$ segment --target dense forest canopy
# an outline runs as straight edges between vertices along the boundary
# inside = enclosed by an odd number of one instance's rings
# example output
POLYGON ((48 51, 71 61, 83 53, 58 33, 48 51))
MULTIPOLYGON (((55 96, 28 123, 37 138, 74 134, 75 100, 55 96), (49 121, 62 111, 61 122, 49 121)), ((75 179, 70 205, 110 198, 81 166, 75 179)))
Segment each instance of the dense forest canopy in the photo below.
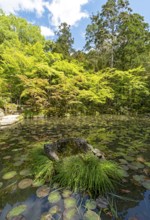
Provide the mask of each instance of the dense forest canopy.
POLYGON ((77 114, 81 113, 88 114, 99 112, 104 113, 126 114, 131 113, 149 113, 150 105, 150 35, 149 26, 141 15, 132 12, 128 0, 108 0, 101 10, 95 15, 91 15, 91 23, 87 26, 86 33, 86 43, 85 48, 81 51, 74 51, 73 46, 74 40, 71 35, 70 26, 63 22, 59 27, 56 36, 56 41, 47 40, 41 35, 40 28, 29 23, 24 19, 11 15, 5 15, 3 11, 0 11, 0 107, 8 111, 17 108, 22 108, 25 114, 30 115, 39 114, 43 114, 48 116, 52 115, 77 114))

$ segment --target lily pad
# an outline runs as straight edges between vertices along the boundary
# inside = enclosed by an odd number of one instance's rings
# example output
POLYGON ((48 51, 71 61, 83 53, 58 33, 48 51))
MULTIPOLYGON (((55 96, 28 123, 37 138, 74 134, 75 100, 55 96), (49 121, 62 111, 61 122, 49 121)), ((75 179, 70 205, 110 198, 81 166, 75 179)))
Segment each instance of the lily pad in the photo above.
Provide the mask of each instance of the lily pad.
POLYGON ((0 189, 3 185, 3 182, 0 182, 0 189))
POLYGON ((60 210, 58 206, 56 205, 52 207, 51 207, 49 211, 50 214, 53 215, 59 212, 60 210))
POLYGON ((134 157, 133 157, 126 155, 124 157, 126 160, 131 162, 134 161, 134 157))
POLYGON ((50 191, 50 187, 49 187, 45 185, 43 186, 41 186, 38 190, 37 188, 36 194, 38 198, 39 196, 39 198, 48 196, 50 191))
POLYGON ((90 210, 89 210, 84 214, 83 219, 84 220, 101 220, 100 216, 96 213, 90 210))
POLYGON ((128 162, 124 159, 119 159, 119 162, 122 164, 128 164, 128 162))
POLYGON ((126 170, 122 170, 122 176, 124 177, 128 177, 129 175, 126 170))
POLYGON ((64 200, 64 207, 67 209, 76 207, 76 199, 72 197, 70 197, 65 199, 64 200))
POLYGON ((11 158, 11 156, 9 155, 2 158, 5 160, 7 160, 11 158))
POLYGON ((23 161, 18 161, 14 163, 14 166, 19 166, 23 164, 25 162, 23 161))
POLYGON ((129 167, 126 165, 121 165, 122 169, 127 171, 128 169, 129 171, 129 167))
POLYGON ((146 176, 142 175, 133 175, 133 179, 138 182, 141 183, 144 181, 145 181, 146 176))
POLYGON ((141 169, 145 167, 144 164, 143 164, 139 162, 134 162, 131 164, 135 166, 140 169, 141 169))
POLYGON ((149 190, 150 190, 150 180, 147 180, 143 182, 142 185, 143 187, 149 190))
POLYGON ((70 197, 72 193, 70 190, 63 190, 62 196, 65 198, 70 197))
POLYGON ((101 196, 99 196, 96 200, 97 207, 102 208, 107 208, 109 204, 108 203, 107 199, 101 196))
POLYGON ((21 173, 18 173, 22 176, 27 176, 31 175, 31 171, 27 169, 25 169, 19 172, 21 173))
POLYGON ((133 170, 137 170, 140 169, 136 166, 132 164, 130 164, 128 165, 129 169, 133 170))
POLYGON ((26 210, 27 206, 25 205, 20 205, 16 207, 9 211, 8 215, 7 213, 7 218, 10 219, 17 216, 21 214, 26 210))
POLYGON ((96 202, 93 200, 87 200, 85 206, 86 208, 91 210, 96 209, 96 202))
POLYGON ((63 214, 63 219, 65 220, 69 220, 74 219, 77 213, 77 209, 75 208, 69 208, 71 209, 66 209, 63 214))
POLYGON ((22 189, 28 188, 28 187, 32 185, 33 181, 34 180, 30 179, 26 178, 26 179, 21 180, 18 185, 19 188, 22 189))
POLYGON ((48 198, 49 202, 52 203, 56 203, 60 201, 61 200, 61 196, 59 192, 57 191, 53 191, 55 192, 51 192, 48 198))
POLYGON ((15 171, 11 171, 9 172, 5 174, 4 174, 2 178, 6 180, 10 179, 17 175, 17 172, 15 171))
POLYGON ((42 214, 42 215, 40 220, 52 220, 53 218, 52 219, 52 214, 48 212, 49 213, 46 213, 42 214))

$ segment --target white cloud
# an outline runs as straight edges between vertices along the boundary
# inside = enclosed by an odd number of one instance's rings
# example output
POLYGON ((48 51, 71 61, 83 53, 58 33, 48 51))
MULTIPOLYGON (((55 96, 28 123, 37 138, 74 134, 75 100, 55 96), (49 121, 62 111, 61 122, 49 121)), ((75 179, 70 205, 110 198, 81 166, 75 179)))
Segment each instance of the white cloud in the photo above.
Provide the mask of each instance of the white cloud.
POLYGON ((41 32, 42 35, 46 37, 53 36, 54 36, 54 34, 53 30, 52 30, 49 28, 45 26, 40 26, 41 32))
POLYGON ((0 0, 0 7, 3 11, 7 13, 7 14, 12 13, 14 14, 19 11, 29 11, 33 12, 34 11, 40 16, 42 15, 45 9, 45 4, 46 4, 45 0, 0 0))
POLYGON ((60 24, 60 23, 65 22, 70 25, 76 25, 78 21, 79 21, 83 18, 87 18, 89 16, 87 12, 82 9, 82 6, 86 5, 90 0, 0 0, 0 7, 4 12, 8 14, 11 13, 15 14, 18 12, 23 11, 36 12, 40 17, 44 13, 46 8, 49 12, 50 20, 52 25, 56 27, 60 24))
POLYGON ((88 17, 88 13, 84 11, 83 12, 81 7, 89 2, 89 0, 52 0, 52 2, 50 3, 46 3, 47 7, 47 8, 51 14, 51 19, 52 25, 57 26, 61 23, 64 22, 65 22, 70 25, 74 25, 80 20, 83 18, 87 18, 88 17))

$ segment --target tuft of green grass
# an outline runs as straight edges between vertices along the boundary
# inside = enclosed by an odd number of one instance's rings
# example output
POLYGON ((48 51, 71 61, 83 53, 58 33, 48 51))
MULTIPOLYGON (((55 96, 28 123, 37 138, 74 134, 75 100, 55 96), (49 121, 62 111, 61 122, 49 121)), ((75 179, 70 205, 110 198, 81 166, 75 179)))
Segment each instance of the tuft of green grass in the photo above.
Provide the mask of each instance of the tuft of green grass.
POLYGON ((116 163, 111 161, 104 160, 100 160, 96 157, 94 155, 87 153, 89 154, 84 155, 82 154, 65 158, 61 161, 57 163, 55 167, 56 171, 56 173, 54 177, 54 180, 59 183, 62 187, 68 187, 75 191, 80 190, 84 191, 88 191, 92 194, 96 195, 99 194, 103 194, 114 191, 118 181, 120 181, 122 177, 122 171, 116 163))
POLYGON ((66 157, 59 161, 52 161, 44 154, 43 147, 39 146, 34 146, 30 152, 29 156, 31 161, 29 162, 32 173, 35 178, 35 182, 40 182, 44 184, 46 182, 56 182, 62 187, 66 187, 71 189, 75 191, 87 191, 93 195, 103 194, 113 192, 115 188, 123 176, 123 172, 119 166, 115 162, 106 160, 100 160, 91 153, 74 155, 69 157, 66 157))
POLYGON ((54 166, 53 161, 49 160, 45 154, 44 156, 43 146, 38 146, 31 149, 29 159, 30 157, 29 162, 31 170, 32 173, 35 179, 35 182, 42 182, 42 183, 46 182, 50 182, 52 179, 53 174, 54 170, 54 166))

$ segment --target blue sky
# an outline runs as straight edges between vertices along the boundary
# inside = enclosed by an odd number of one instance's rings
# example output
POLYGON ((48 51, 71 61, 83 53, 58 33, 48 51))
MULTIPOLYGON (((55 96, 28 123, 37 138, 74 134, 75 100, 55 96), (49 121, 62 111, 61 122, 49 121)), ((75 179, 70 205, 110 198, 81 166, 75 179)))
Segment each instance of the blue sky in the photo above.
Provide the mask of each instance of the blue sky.
MULTIPOLYGON (((101 10, 101 6, 106 3, 106 0, 0 0, 0 7, 6 14, 12 13, 16 15, 24 18, 36 25, 40 26, 42 34, 49 39, 54 39, 54 31, 57 30, 58 25, 62 22, 66 22, 71 25, 71 30, 75 41, 74 44, 74 48, 78 50, 78 49, 82 49, 85 43, 85 31, 86 27, 90 22, 90 16, 91 14, 101 10)), ((146 22, 150 23, 150 0, 129 0, 131 8, 136 12, 144 16, 146 22)))

